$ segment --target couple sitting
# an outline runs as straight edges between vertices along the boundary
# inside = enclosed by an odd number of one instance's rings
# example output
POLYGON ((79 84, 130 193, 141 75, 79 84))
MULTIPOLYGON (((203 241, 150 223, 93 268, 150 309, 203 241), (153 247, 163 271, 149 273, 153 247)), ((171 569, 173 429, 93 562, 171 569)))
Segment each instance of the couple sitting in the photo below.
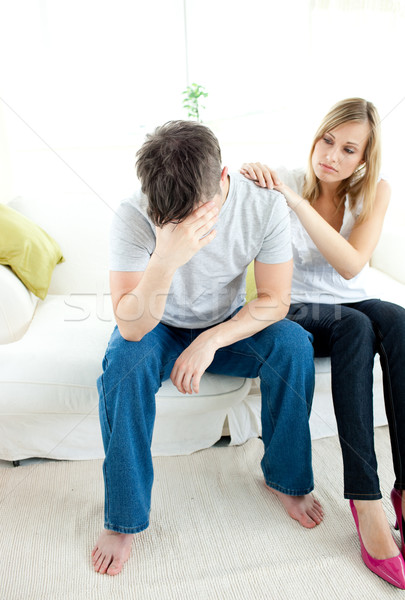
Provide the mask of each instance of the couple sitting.
POLYGON ((366 566, 394 585, 405 590, 405 562, 393 539, 382 508, 373 441, 372 374, 375 353, 380 352, 384 374, 386 400, 396 476, 392 497, 400 529, 403 552, 405 465, 405 391, 403 369, 405 358, 405 311, 398 306, 370 298, 362 283, 362 272, 377 243, 389 200, 389 184, 379 179, 380 157, 379 118, 373 105, 359 98, 339 102, 326 116, 314 139, 307 173, 297 171, 280 174, 259 163, 242 165, 241 174, 230 174, 223 168, 218 140, 208 128, 196 122, 169 122, 150 135, 137 154, 137 172, 143 190, 120 205, 113 221, 111 243, 111 292, 117 325, 110 339, 99 380, 100 416, 104 445, 105 527, 93 551, 93 566, 98 573, 118 574, 129 557, 134 534, 148 528, 154 468, 150 450, 155 414, 155 396, 163 380, 170 378, 181 393, 198 392, 201 375, 206 372, 261 379, 262 431, 264 454, 261 464, 266 485, 282 502, 290 516, 309 529, 321 523, 324 511, 311 493, 313 489, 309 419, 314 385, 314 355, 331 355, 333 397, 344 461, 345 495, 350 501, 366 566), (244 305, 246 268, 253 261, 258 297, 244 305))

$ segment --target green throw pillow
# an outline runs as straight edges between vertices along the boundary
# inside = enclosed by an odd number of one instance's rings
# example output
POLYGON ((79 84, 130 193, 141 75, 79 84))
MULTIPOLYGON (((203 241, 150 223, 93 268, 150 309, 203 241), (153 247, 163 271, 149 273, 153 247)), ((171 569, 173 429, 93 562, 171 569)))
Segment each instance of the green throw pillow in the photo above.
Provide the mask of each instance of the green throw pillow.
POLYGON ((252 261, 248 267, 246 279, 246 302, 249 302, 257 297, 257 292, 255 279, 254 272, 254 261, 252 261))
POLYGON ((35 223, 17 211, 8 206, 0 204, 0 264, 8 265, 31 292, 43 300, 48 291, 54 267, 64 260, 61 250, 57 242, 35 223))

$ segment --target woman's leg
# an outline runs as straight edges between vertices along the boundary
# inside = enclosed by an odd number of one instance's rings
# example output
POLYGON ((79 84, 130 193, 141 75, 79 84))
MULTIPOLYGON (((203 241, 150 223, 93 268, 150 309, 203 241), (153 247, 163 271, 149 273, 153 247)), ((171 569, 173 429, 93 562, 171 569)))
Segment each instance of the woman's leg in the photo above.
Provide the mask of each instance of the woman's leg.
POLYGON ((396 477, 395 486, 399 491, 405 489, 405 309, 395 304, 379 300, 373 299, 351 305, 356 309, 367 315, 373 325, 377 340, 377 349, 379 353, 383 376, 384 395, 387 418, 389 426, 394 468, 396 477))
MULTIPOLYGON (((353 306, 368 316, 372 322, 376 334, 383 376, 384 396, 387 418, 389 427, 394 469, 396 478, 394 486, 402 500, 397 507, 398 520, 402 537, 405 531, 405 495, 403 491, 405 487, 405 351, 405 309, 395 304, 375 299, 359 302, 353 306), (400 511, 402 505, 402 516, 400 511)), ((403 551, 405 547, 403 537, 401 543, 403 551)))
POLYGON ((373 422, 373 401, 372 396, 374 359, 376 342, 372 324, 368 317, 360 312, 342 305, 318 304, 296 304, 291 306, 288 317, 297 322, 313 334, 315 356, 331 356, 332 395, 344 465, 344 497, 354 499, 377 499, 381 497, 377 472, 377 462, 374 449, 373 422))
POLYGON ((398 549, 393 540, 382 506, 374 447, 373 420, 372 374, 377 343, 373 325, 369 317, 351 306, 333 305, 304 304, 291 306, 289 317, 297 321, 314 335, 315 356, 331 356, 332 378, 332 393, 344 465, 344 475, 345 497, 353 499, 357 508, 360 529, 364 544, 367 550, 374 558, 387 559, 398 555, 398 549))

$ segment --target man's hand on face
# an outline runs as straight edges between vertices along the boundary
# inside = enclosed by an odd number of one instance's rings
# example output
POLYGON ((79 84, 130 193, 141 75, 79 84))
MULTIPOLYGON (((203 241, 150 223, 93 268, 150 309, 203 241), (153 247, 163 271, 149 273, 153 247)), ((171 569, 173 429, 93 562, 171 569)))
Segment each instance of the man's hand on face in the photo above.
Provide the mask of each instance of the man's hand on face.
POLYGON ((217 231, 213 228, 218 218, 219 211, 214 201, 210 201, 198 207, 187 217, 182 221, 176 224, 172 223, 167 224, 161 227, 156 227, 156 247, 154 252, 160 259, 166 261, 169 267, 176 269, 189 261, 200 249, 208 244, 214 239, 217 231))
POLYGON ((208 336, 206 331, 197 337, 182 353, 175 362, 170 378, 178 390, 184 394, 198 393, 201 377, 213 360, 217 348, 212 340, 208 336))

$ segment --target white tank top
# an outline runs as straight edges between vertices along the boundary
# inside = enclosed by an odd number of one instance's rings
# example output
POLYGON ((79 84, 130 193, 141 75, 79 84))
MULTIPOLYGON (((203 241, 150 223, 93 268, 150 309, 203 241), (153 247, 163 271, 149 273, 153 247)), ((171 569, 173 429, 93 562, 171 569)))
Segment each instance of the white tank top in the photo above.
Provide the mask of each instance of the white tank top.
MULTIPOLYGON (((328 262, 319 251, 294 212, 290 210, 291 230, 294 264, 291 299, 291 303, 323 303, 332 304, 362 301, 371 297, 367 289, 369 265, 365 266, 358 275, 349 280, 344 279, 328 262)), ((305 170, 299 170, 289 171, 282 168, 276 170, 282 181, 301 196, 304 182, 305 170)), ((362 202, 358 204, 353 213, 349 207, 349 201, 346 197, 344 216, 340 233, 344 238, 348 239, 362 207, 362 202)))

